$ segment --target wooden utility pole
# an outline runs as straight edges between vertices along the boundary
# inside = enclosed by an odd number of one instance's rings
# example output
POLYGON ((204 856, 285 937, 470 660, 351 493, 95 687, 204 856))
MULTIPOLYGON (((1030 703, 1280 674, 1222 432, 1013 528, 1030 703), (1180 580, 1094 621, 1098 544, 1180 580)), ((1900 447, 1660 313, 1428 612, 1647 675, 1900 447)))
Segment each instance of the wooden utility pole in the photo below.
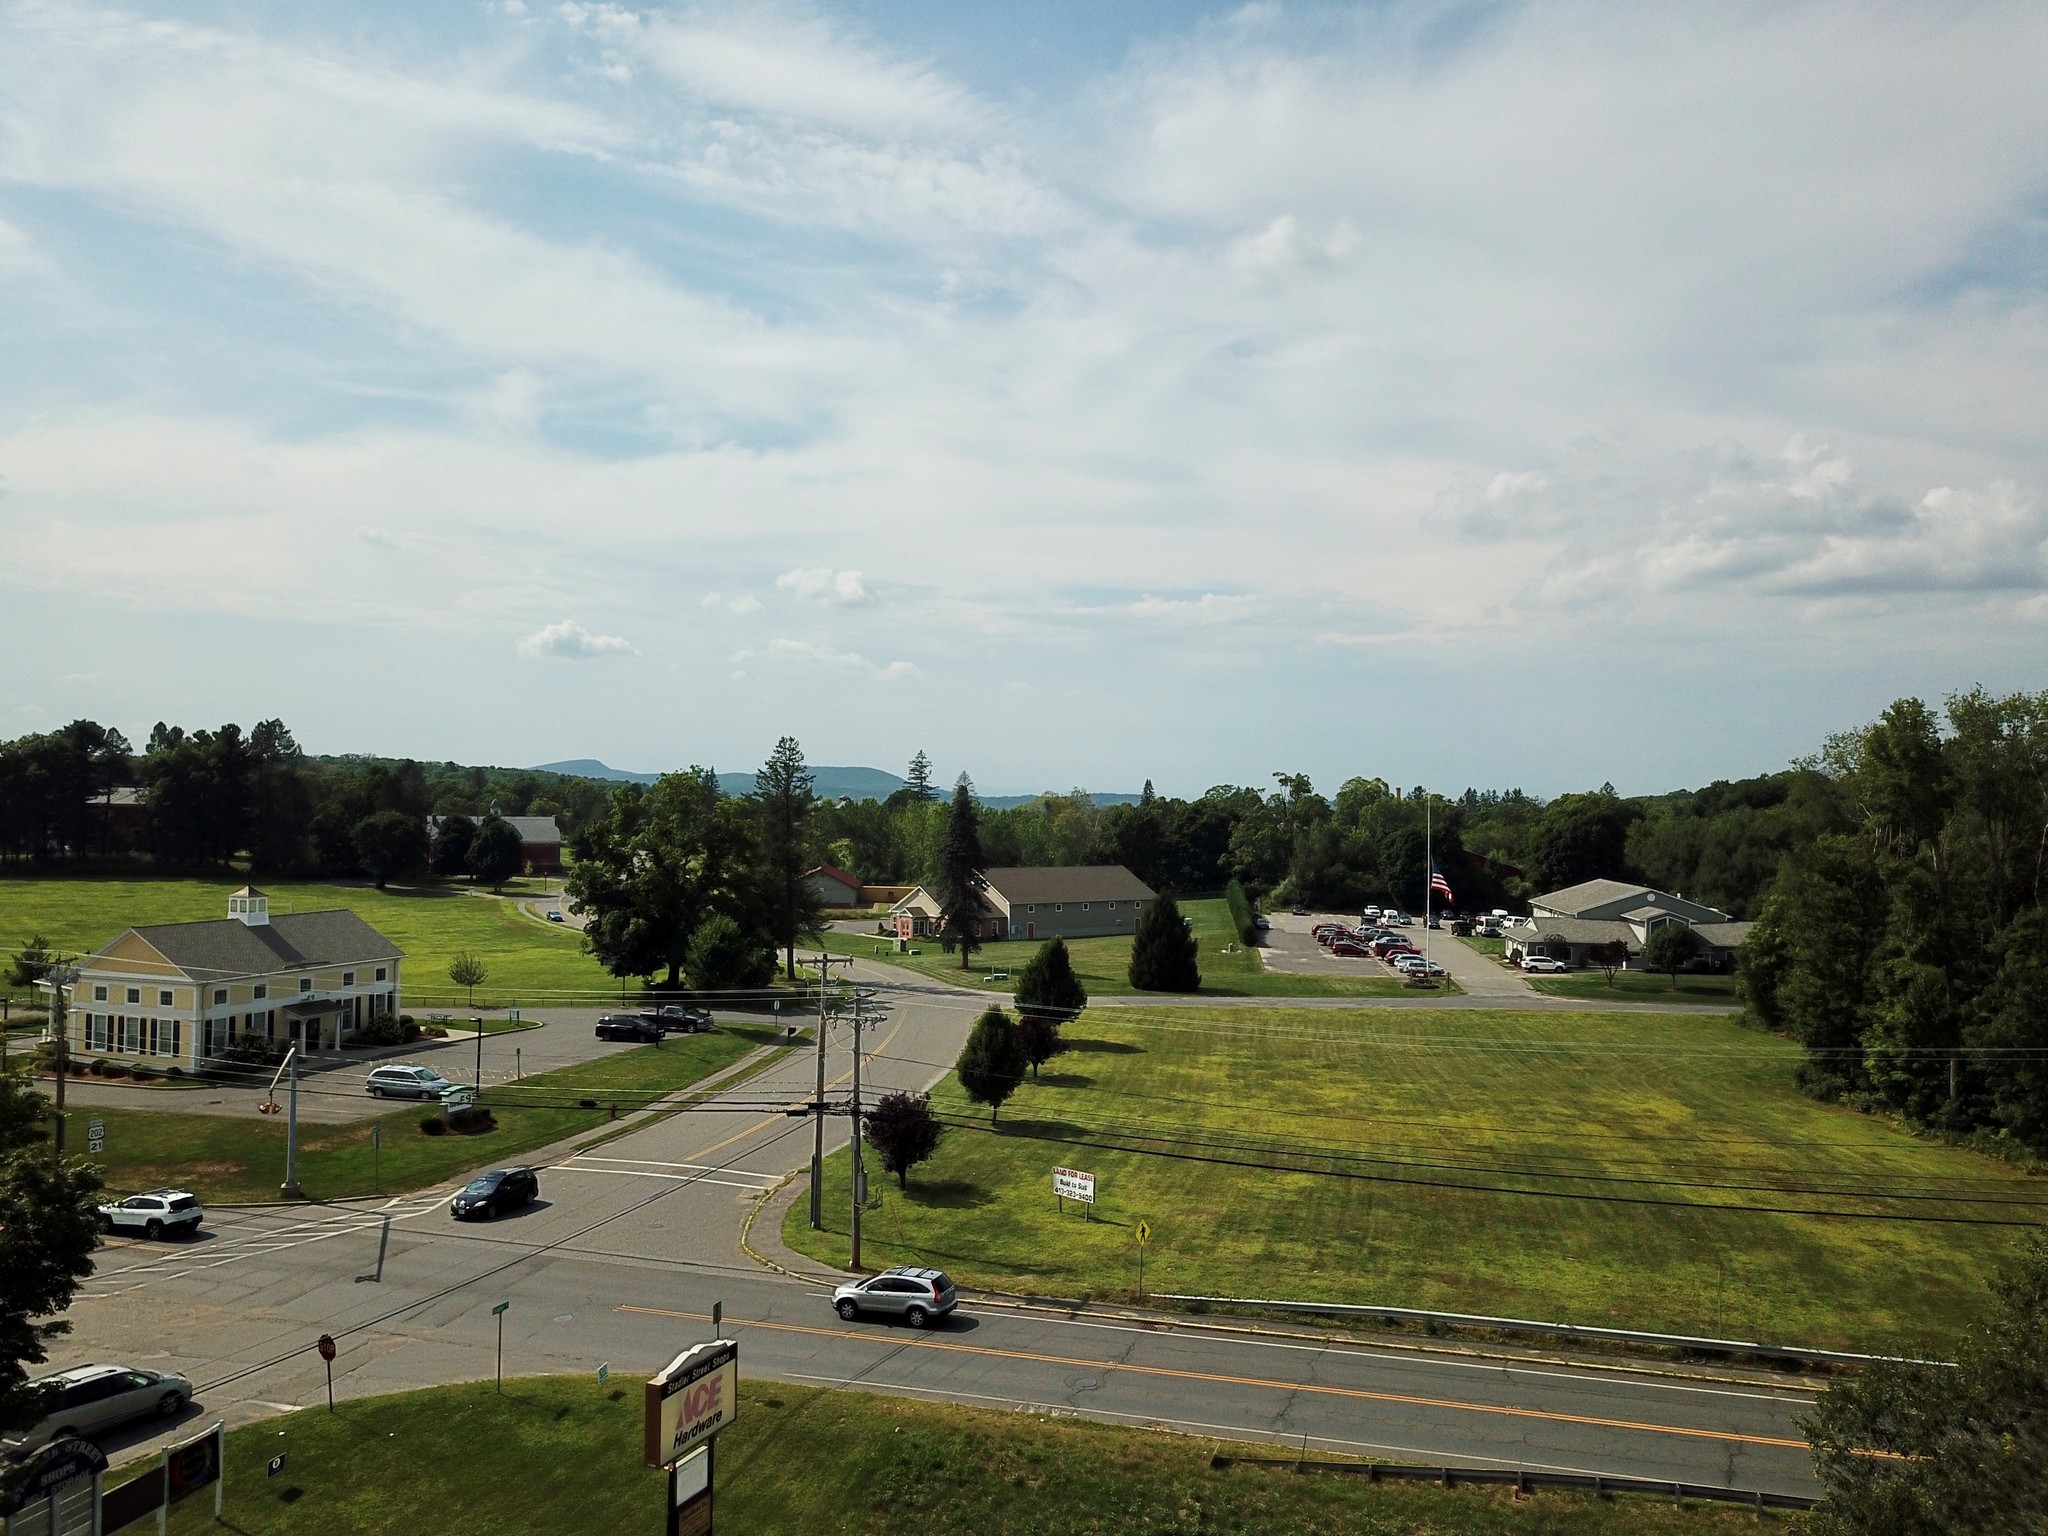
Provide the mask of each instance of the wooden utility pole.
POLYGON ((862 1130, 861 1065, 862 1035, 862 998, 856 988, 853 1013, 853 1054, 850 1120, 852 1181, 850 1227, 851 1239, 851 1270, 861 1270, 862 1217, 865 1188, 862 1130))
POLYGON ((810 1178, 810 1222, 814 1230, 821 1230, 823 1223, 822 1189, 823 1133, 825 1110, 827 1005, 828 984, 831 965, 852 965, 852 959, 821 952, 816 959, 819 971, 819 1004, 817 1029, 816 1088, 812 1111, 814 1122, 814 1146, 810 1178))

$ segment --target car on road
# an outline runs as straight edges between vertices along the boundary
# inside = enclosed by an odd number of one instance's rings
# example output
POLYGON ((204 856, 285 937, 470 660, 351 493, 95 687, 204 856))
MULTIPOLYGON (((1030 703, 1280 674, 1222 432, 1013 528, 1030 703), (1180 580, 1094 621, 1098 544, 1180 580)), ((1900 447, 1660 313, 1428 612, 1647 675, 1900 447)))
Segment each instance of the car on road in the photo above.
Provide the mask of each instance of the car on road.
POLYGON ((372 1069, 366 1082, 366 1092, 373 1097, 394 1097, 433 1100, 441 1098, 454 1084, 432 1068, 409 1064, 385 1064, 372 1069))
POLYGON ((700 1008, 671 1005, 664 1006, 652 1013, 642 1015, 658 1025, 665 1033, 689 1033, 706 1032, 716 1028, 711 1013, 700 1008))
POLYGON ((455 1194, 449 1207, 456 1220, 478 1219, 487 1220, 532 1202, 539 1194, 537 1170, 521 1165, 487 1171, 455 1194))
POLYGON ((1530 973, 1557 973, 1567 971, 1568 965, 1547 955, 1524 955, 1520 965, 1522 971, 1530 973))
POLYGON ((559 909, 549 909, 545 914, 546 920, 553 923, 565 923, 565 917, 559 909))
POLYGON ((135 1195, 120 1201, 101 1205, 97 1208, 102 1228, 106 1232, 125 1231, 140 1232, 154 1240, 171 1234, 189 1236, 197 1231, 204 1215, 200 1201, 188 1191, 165 1188, 135 1195))
POLYGON ((181 1376, 110 1364, 96 1364, 72 1368, 38 1380, 30 1385, 46 1405, 44 1416, 26 1429, 7 1432, 0 1440, 9 1456, 18 1456, 55 1440, 73 1436, 88 1436, 150 1415, 171 1419, 183 1411, 193 1392, 192 1382, 181 1376))
POLYGON ((864 1313, 901 1317, 911 1326, 918 1329, 956 1309, 957 1299, 954 1284, 943 1272, 927 1268, 894 1267, 871 1277, 842 1284, 833 1293, 832 1303, 840 1318, 851 1322, 864 1313))
POLYGON ((594 1029, 595 1038, 603 1040, 623 1040, 641 1042, 659 1042, 666 1032, 661 1024, 650 1018, 639 1015, 606 1015, 599 1020, 594 1029))

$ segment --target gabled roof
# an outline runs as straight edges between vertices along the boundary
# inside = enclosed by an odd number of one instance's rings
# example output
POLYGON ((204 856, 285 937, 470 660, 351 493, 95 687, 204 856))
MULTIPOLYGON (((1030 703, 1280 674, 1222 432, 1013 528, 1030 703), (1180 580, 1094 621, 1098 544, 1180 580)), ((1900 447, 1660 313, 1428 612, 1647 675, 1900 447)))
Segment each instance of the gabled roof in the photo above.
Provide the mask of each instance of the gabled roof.
POLYGON ((1641 884, 1602 878, 1591 880, 1534 898, 1531 904, 1571 916, 1623 901, 1630 902, 1632 912, 1649 908, 1676 913, 1693 921, 1733 920, 1730 915, 1715 908, 1641 884))
POLYGON ((351 910, 337 910, 273 916, 267 925, 253 927, 231 918, 186 923, 139 926, 130 930, 177 968, 193 978, 261 974, 335 964, 404 958, 404 952, 351 910))
POLYGON ((1573 944, 1605 943, 1620 939, 1634 949, 1641 943, 1630 924, 1619 919, 1594 919, 1538 916, 1533 927, 1524 926, 1504 931, 1504 936, 1518 944, 1540 943, 1553 936, 1573 944))
POLYGON ((1732 921, 1724 923, 1694 924, 1692 931, 1714 946, 1724 948, 1736 948, 1741 946, 1756 925, 1753 921, 1732 921))
POLYGON ((805 878, 815 875, 821 875, 858 891, 861 887, 861 881, 856 877, 828 863, 824 863, 805 871, 805 878))
MULTIPOLYGON (((503 816, 496 818, 505 822, 514 828, 523 843, 560 843, 562 839, 555 816, 503 816)), ((437 833, 441 823, 446 817, 436 815, 427 817, 430 832, 437 833)), ((466 818, 478 825, 491 818, 487 816, 466 818)))
POLYGON ((984 880, 990 890, 1012 905, 1021 902, 1030 904, 1154 899, 1155 892, 1126 868, 1119 866, 1094 866, 1006 867, 984 870, 984 880))

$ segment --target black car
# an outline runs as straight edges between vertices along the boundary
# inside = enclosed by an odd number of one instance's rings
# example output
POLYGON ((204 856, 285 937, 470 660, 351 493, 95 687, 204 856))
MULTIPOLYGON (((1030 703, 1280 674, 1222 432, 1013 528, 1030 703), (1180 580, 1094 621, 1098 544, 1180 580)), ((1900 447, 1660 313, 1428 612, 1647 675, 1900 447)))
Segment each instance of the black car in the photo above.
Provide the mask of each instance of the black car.
POLYGON ((606 1015, 599 1020, 594 1031, 596 1038, 606 1040, 622 1040, 644 1042, 659 1042, 665 1033, 661 1025, 648 1018, 637 1015, 606 1015))
POLYGON ((715 1026, 710 1012, 697 1008, 671 1005, 660 1008, 657 1012, 642 1016, 649 1019, 666 1033, 693 1033, 711 1031, 715 1026))
POLYGON ((504 1212, 516 1209, 536 1199, 539 1193, 537 1174, 532 1167, 517 1166, 487 1171, 456 1194, 451 1202, 451 1212, 456 1219, 491 1219, 504 1212))

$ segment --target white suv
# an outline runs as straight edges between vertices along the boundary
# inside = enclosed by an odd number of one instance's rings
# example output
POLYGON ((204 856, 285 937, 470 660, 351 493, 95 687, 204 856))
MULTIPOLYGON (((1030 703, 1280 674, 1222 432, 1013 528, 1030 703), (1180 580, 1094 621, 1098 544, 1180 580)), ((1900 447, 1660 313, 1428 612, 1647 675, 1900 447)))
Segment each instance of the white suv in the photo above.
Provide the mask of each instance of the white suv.
POLYGON ((97 1207, 103 1230, 110 1232, 124 1230, 142 1232, 153 1240, 171 1233, 188 1236, 197 1231, 204 1215, 202 1205, 194 1195, 183 1190, 160 1189, 97 1207))
POLYGON ((409 1064, 393 1064, 376 1067, 369 1075, 365 1089, 371 1097, 405 1097, 419 1099, 438 1100, 455 1085, 433 1069, 409 1064))

